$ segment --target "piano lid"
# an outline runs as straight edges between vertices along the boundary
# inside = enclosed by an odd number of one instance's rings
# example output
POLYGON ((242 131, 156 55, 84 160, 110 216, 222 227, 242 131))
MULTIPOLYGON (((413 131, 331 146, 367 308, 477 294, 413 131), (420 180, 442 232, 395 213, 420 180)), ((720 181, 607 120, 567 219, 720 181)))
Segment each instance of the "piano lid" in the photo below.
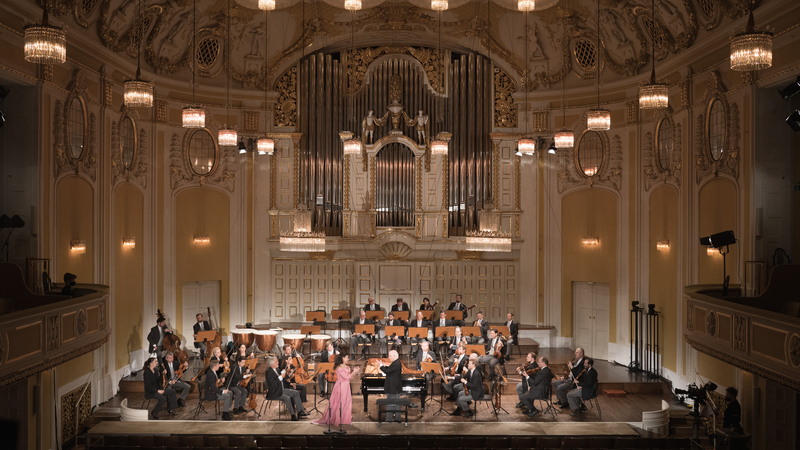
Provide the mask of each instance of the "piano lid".
MULTIPOLYGON (((363 373, 364 376, 370 375, 384 377, 383 373, 379 369, 379 361, 382 361, 384 365, 388 365, 392 362, 387 358, 371 358, 367 361, 365 369, 363 373)), ((420 370, 416 370, 410 369, 400 360, 402 368, 402 374, 422 375, 424 372, 420 370)))

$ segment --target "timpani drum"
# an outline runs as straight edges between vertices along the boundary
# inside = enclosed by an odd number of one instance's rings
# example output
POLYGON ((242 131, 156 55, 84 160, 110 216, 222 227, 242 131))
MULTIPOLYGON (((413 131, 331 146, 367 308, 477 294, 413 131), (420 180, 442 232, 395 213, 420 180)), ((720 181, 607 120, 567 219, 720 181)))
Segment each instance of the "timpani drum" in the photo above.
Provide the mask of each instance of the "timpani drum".
POLYGON ((308 337, 311 339, 311 345, 312 351, 317 352, 322 352, 325 348, 327 344, 331 337, 328 335, 319 334, 321 335, 312 335, 308 337))
POLYGON ((284 334, 282 337, 285 345, 290 344, 294 346, 297 351, 302 351, 303 343, 304 345, 304 340, 306 335, 300 334, 284 334))
POLYGON ((237 347, 244 343, 248 349, 254 342, 253 329, 237 329, 231 331, 231 335, 232 339, 237 347))
POLYGON ((254 330, 253 333, 257 347, 263 352, 269 352, 275 347, 278 332, 273 330, 254 330))

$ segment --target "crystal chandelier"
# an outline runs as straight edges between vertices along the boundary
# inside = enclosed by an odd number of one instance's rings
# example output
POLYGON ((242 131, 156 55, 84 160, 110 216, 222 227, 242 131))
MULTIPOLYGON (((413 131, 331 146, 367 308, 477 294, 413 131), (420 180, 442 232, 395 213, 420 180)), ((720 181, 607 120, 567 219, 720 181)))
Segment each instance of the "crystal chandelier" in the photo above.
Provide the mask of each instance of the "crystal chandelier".
MULTIPOLYGON (((142 107, 152 107, 153 103, 153 84, 145 81, 141 79, 141 70, 140 66, 141 52, 141 41, 144 33, 143 29, 137 40, 137 69, 135 79, 124 81, 124 102, 126 106, 131 108, 142 107)), ((141 16, 141 0, 140 0, 137 5, 139 18, 141 16)))
POLYGON ((499 230, 499 211, 495 210, 479 210, 478 215, 480 230, 476 231, 467 231, 466 236, 466 250, 471 251, 494 252, 511 252, 511 238, 509 233, 504 233, 499 230))
POLYGON ((430 142, 431 152, 432 155, 448 155, 448 142, 441 139, 437 139, 430 142))
MULTIPOLYGON (((226 125, 218 131, 218 144, 221 146, 237 146, 238 134, 236 130, 226 125)), ((225 52, 229 69, 230 67, 230 30, 231 26, 230 15, 230 0, 228 0, 227 17, 227 30, 226 47, 225 52)), ((230 69, 226 78, 226 121, 229 116, 230 100, 230 69)))
POLYGON ((518 139, 517 146, 518 150, 521 154, 526 155, 535 155, 536 140, 529 138, 518 139))
MULTIPOLYGON (((563 149, 574 147, 574 134, 572 130, 566 128, 566 119, 565 115, 566 101, 566 97, 565 76, 562 76, 561 82, 562 82, 561 96, 562 116, 562 128, 555 133, 554 140, 554 144, 557 149, 563 149)), ((562 24, 561 42, 563 47, 565 44, 565 37, 564 16, 565 12, 562 12, 562 16, 561 20, 562 24)))
POLYGON ((518 0, 517 5, 518 5, 518 9, 519 11, 528 12, 533 11, 535 8, 535 1, 533 0, 518 0))
POLYGON ((344 155, 357 155, 361 153, 362 148, 362 144, 360 139, 352 137, 343 141, 343 145, 344 149, 344 155))
POLYGON ((276 6, 276 4, 275 0, 258 0, 258 8, 262 10, 269 11, 274 10, 276 6))
POLYGON ((442 11, 447 10, 449 6, 448 1, 449 0, 431 0, 431 9, 437 11, 442 11))
MULTIPOLYGON (((184 128, 201 128, 205 127, 205 112, 203 108, 192 106, 183 107, 182 118, 182 123, 184 128)), ((193 0, 193 58, 196 58, 197 53, 196 48, 196 6, 197 0, 193 0)), ((192 64, 192 103, 195 103, 195 95, 196 77, 195 64, 192 64)))
POLYGON ((555 133, 554 141, 556 148, 570 148, 574 146, 574 135, 572 131, 565 129, 561 129, 555 133))
POLYGON ((123 237, 123 242, 122 244, 124 248, 135 248, 135 237, 123 237))
POLYGON ((597 104, 597 109, 590 109, 587 113, 587 129, 591 131, 606 131, 610 129, 611 119, 609 110, 603 109, 600 108, 599 92, 600 68, 600 58, 601 54, 600 47, 600 0, 597 0, 597 40, 595 49, 597 53, 596 64, 597 71, 596 78, 597 104))
POLYGON ((218 144, 221 146, 236 146, 237 144, 238 136, 237 131, 231 128, 224 128, 219 130, 218 135, 218 144))
POLYGON ((744 31, 731 37, 731 51, 730 55, 731 69, 739 71, 753 71, 765 69, 772 66, 772 45, 773 33, 768 31, 755 31, 754 19, 751 6, 748 23, 744 31))
POLYGON ((293 228, 293 232, 282 232, 280 238, 280 251, 305 252, 323 252, 325 249, 325 232, 312 232, 311 220, 312 212, 304 209, 297 209, 294 213, 293 228))
POLYGON ((262 156, 266 155, 270 155, 270 156, 274 154, 274 140, 269 138, 265 136, 265 137, 257 139, 257 145, 258 155, 262 156))
POLYGON ((668 85, 665 83, 657 83, 655 73, 655 36, 656 32, 655 9, 655 0, 653 0, 651 8, 651 42, 652 48, 651 55, 653 59, 653 66, 651 74, 650 82, 640 86, 638 94, 639 98, 639 105, 640 109, 664 109, 668 107, 668 85))
POLYGON ((26 61, 38 64, 63 64, 66 60, 66 42, 65 33, 62 28, 49 25, 47 7, 47 1, 45 4, 41 25, 29 25, 24 27, 24 57, 26 61))
POLYGON ((595 236, 586 236, 582 238, 582 242, 584 245, 593 246, 599 245, 599 238, 595 236))
POLYGON ((361 0, 345 0, 344 5, 345 9, 351 11, 356 11, 361 9, 362 8, 362 4, 361 0))

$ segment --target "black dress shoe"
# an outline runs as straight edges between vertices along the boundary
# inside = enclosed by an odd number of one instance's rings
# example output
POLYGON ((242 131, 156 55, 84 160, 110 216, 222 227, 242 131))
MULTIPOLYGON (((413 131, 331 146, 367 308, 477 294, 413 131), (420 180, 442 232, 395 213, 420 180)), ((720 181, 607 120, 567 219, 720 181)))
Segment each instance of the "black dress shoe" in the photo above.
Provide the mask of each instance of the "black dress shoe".
POLYGON ((518 408, 522 408, 526 406, 521 402, 520 402, 515 405, 518 408))
POLYGON ((179 407, 185 407, 186 405, 185 401, 181 399, 179 399, 178 402, 179 407))
POLYGON ((537 415, 540 411, 533 409, 527 413, 528 416, 532 418, 537 415))
POLYGON ((562 409, 566 409, 570 408, 569 404, 567 403, 568 404, 564 404, 560 405, 561 410, 562 409))
POLYGON ((168 411, 169 415, 176 416, 179 414, 173 410, 170 410, 168 411))
POLYGON ((291 417, 291 421, 299 421, 298 417, 296 415, 292 415, 291 417))
POLYGON ((300 418, 304 418, 309 416, 309 414, 304 411, 302 412, 300 412, 296 415, 300 418))
POLYGON ((223 413, 222 418, 222 419, 226 421, 230 421, 232 420, 232 416, 230 412, 225 412, 227 413, 223 413))
POLYGON ((418 408, 419 406, 419 405, 412 403, 411 402, 408 406, 408 407, 413 409, 414 408, 418 408))
POLYGON ((587 409, 585 405, 581 405, 580 409, 582 410, 580 411, 587 411, 587 409))
POLYGON ((151 416, 152 420, 159 420, 158 418, 158 414, 152 413, 151 412, 151 416))
POLYGON ((244 407, 241 407, 241 406, 237 409, 237 413, 245 413, 245 411, 244 407))
POLYGON ((579 409, 577 409, 570 414, 570 415, 574 417, 577 417, 581 415, 581 410, 579 409))
POLYGON ((473 415, 473 413, 469 411, 468 411, 463 414, 464 419, 465 418, 471 418, 473 415))
POLYGON ((450 415, 455 416, 461 416, 462 414, 462 413, 461 409, 457 407, 457 409, 450 415))

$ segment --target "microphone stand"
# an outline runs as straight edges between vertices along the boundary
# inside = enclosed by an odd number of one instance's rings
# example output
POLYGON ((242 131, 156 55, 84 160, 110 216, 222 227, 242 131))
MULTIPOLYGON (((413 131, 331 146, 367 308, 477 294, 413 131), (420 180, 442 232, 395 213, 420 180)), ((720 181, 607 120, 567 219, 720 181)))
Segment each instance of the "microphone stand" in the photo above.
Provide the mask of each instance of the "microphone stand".
POLYGON ((347 433, 342 427, 342 407, 341 402, 339 406, 340 412, 339 431, 336 433, 339 435, 343 435, 347 433))

